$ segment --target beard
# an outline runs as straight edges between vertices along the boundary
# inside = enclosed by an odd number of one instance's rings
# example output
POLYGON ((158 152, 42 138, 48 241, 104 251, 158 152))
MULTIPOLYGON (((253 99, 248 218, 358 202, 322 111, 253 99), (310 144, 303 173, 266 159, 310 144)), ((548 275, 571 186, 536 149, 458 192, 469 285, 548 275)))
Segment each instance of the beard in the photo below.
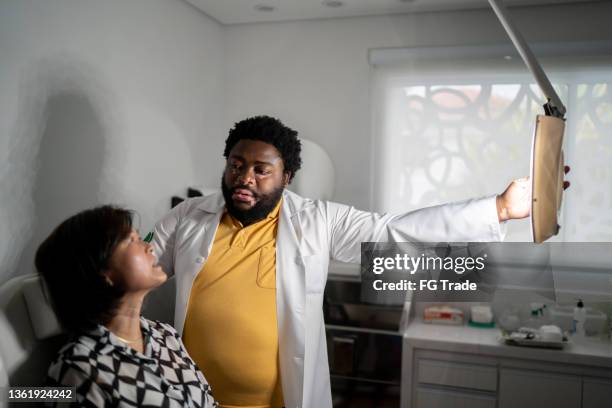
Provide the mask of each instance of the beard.
POLYGON ((263 219, 275 208, 282 196, 284 189, 282 185, 268 194, 259 194, 253 191, 248 187, 244 185, 240 185, 230 188, 226 184, 223 176, 222 175, 221 186, 223 195, 227 209, 230 214, 244 225, 250 225, 263 219), (251 192, 256 201, 255 205, 251 208, 247 210, 243 210, 236 207, 232 199, 232 194, 237 189, 245 189, 251 192))

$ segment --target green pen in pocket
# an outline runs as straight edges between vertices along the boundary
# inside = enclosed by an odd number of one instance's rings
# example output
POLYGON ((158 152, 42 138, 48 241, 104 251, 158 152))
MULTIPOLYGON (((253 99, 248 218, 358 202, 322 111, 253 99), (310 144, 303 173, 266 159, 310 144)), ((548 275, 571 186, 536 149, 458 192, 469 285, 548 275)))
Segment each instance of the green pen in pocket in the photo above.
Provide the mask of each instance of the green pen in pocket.
POLYGON ((153 232, 149 232, 143 240, 144 242, 149 243, 153 240, 154 233, 153 232))

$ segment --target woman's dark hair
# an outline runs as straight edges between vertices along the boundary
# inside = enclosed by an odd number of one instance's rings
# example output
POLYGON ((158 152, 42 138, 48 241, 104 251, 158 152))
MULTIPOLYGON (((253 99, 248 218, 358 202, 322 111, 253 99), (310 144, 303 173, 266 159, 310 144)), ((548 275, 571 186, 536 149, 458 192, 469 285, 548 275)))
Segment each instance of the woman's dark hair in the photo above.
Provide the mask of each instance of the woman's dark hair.
POLYGON ((301 167, 302 162, 300 157, 301 149, 301 143, 297 136, 298 132, 286 126, 278 119, 267 116, 257 116, 245 119, 235 124, 233 129, 231 129, 225 143, 224 157, 227 159, 232 149, 242 139, 257 140, 273 145, 279 152, 283 161, 284 171, 290 174, 289 183, 301 167))
POLYGON ((103 206, 81 212, 62 222, 38 248, 35 258, 35 266, 44 279, 50 294, 53 306, 60 322, 65 329, 71 332, 77 332, 93 328, 98 324, 106 324, 114 317, 120 300, 124 293, 121 289, 109 283, 103 272, 109 268, 109 261, 118 243, 127 237, 132 229, 132 212, 112 206, 103 206))

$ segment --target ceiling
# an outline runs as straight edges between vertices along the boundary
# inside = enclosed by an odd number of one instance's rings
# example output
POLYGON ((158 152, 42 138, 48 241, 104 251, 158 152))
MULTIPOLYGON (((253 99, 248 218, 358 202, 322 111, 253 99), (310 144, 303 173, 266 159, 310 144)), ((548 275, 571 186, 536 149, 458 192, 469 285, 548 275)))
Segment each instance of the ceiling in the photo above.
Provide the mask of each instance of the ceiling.
MULTIPOLYGON (((288 21, 314 19, 335 18, 394 14, 429 11, 441 11, 486 8, 490 7, 487 0, 185 0, 222 24, 231 24, 288 21)), ((593 0, 502 0, 507 6, 532 5, 551 5, 565 3, 583 3, 593 0)))

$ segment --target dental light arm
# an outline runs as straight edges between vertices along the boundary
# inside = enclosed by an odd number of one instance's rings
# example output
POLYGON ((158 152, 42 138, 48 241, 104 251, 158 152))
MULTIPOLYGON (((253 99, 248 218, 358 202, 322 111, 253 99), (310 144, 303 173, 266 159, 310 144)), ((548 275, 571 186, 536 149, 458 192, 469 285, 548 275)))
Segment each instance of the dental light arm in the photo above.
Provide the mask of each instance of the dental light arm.
POLYGON ((546 115, 537 115, 531 155, 531 217, 532 237, 534 242, 540 243, 557 234, 560 228, 558 224, 558 213, 561 206, 564 178, 564 169, 562 145, 565 127, 565 119, 566 109, 528 45, 509 19, 505 8, 500 0, 488 0, 498 18, 517 50, 536 80, 547 101, 543 106, 546 115))
POLYGON ((509 18, 505 7, 499 0, 488 0, 488 1, 521 57, 531 72, 548 101, 544 106, 545 111, 547 116, 554 116, 562 119, 565 115, 566 111, 565 107, 553 87, 536 58, 520 33, 509 18))

